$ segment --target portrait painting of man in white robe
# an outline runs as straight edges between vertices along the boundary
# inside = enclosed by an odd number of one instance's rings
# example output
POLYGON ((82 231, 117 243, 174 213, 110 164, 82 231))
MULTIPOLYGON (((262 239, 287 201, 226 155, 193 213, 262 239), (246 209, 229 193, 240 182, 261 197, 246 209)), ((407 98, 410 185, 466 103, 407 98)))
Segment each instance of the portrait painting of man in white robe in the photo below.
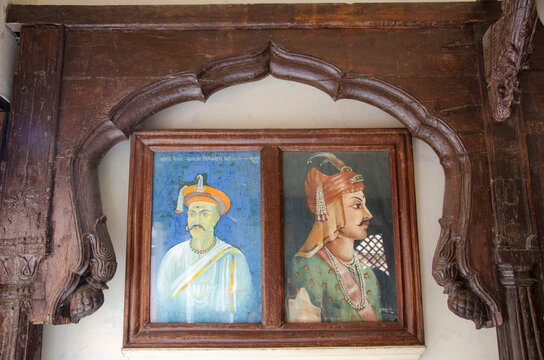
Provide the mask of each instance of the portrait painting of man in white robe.
POLYGON ((229 211, 231 204, 229 197, 222 191, 204 184, 202 175, 197 175, 198 184, 183 187, 179 192, 176 212, 183 213, 186 207, 187 221, 186 229, 190 234, 190 239, 181 242, 169 249, 161 260, 156 283, 156 321, 175 323, 233 323, 248 322, 252 292, 251 274, 245 257, 240 249, 216 237, 216 230, 222 216, 229 211))

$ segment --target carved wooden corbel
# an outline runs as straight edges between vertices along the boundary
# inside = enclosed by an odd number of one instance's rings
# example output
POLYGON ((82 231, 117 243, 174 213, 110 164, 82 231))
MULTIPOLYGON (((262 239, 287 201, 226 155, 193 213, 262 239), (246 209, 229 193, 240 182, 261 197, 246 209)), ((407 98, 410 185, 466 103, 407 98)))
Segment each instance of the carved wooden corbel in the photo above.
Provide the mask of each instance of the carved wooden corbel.
POLYGON ((501 18, 491 26, 485 34, 483 40, 485 75, 488 88, 488 98, 491 105, 492 116, 496 121, 503 122, 511 116, 512 106, 518 102, 519 72, 527 68, 527 59, 532 50, 532 44, 538 20, 536 10, 535 0, 506 0, 502 2, 503 14, 501 18))
POLYGON ((76 290, 67 297, 66 301, 68 304, 61 304, 60 309, 69 309, 69 314, 63 314, 70 318, 71 322, 77 323, 80 319, 93 313, 103 304, 104 300, 103 290, 108 289, 106 283, 112 279, 115 273, 117 265, 113 248, 106 226, 106 217, 102 215, 96 222, 93 233, 88 234, 83 237, 83 241, 88 243, 91 249, 91 253, 88 267, 85 271, 76 290))

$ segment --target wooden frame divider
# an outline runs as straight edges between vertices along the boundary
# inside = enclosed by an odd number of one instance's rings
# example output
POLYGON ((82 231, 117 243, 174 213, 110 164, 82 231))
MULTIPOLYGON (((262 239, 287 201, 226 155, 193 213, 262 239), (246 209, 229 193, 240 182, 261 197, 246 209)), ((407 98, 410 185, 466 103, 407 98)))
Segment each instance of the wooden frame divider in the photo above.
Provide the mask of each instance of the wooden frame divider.
POLYGON ((321 130, 155 130, 137 131, 132 134, 127 252, 124 348, 177 347, 268 347, 374 345, 423 345, 424 341, 413 173, 413 161, 411 151, 411 137, 406 129, 325 129, 321 130), (262 285, 262 324, 211 324, 151 323, 149 309, 150 293, 151 206, 154 153, 165 151, 261 151, 262 285), (289 323, 285 321, 283 230, 282 151, 325 151, 358 151, 389 150, 395 239, 395 256, 397 287, 398 321, 390 322, 306 323, 289 323))

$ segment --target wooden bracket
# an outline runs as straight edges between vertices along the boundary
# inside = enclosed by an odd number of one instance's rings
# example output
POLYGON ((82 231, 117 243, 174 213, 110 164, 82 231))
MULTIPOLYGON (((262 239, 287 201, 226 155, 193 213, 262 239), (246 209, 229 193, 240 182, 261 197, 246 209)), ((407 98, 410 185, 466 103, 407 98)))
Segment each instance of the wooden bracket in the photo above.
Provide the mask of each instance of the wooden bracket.
POLYGON ((502 17, 489 28, 483 38, 484 52, 485 77, 488 85, 488 98, 491 105, 492 116, 496 121, 503 122, 511 116, 512 106, 518 102, 519 73, 528 67, 527 63, 528 57, 532 50, 532 44, 538 20, 536 10, 535 0, 506 0, 502 3, 503 13, 502 17))

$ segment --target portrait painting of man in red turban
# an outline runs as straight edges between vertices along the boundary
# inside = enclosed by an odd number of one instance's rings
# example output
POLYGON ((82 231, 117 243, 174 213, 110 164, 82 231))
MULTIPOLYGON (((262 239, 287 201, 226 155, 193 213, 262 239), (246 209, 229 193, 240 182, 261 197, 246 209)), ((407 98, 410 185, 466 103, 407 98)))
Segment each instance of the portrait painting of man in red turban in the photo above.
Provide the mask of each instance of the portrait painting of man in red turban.
MULTIPOLYGON (((307 162, 310 166, 304 180, 304 193, 307 207, 312 217, 302 243, 293 248, 296 252, 291 259, 286 259, 287 267, 287 321, 292 322, 342 322, 391 320, 391 306, 382 306, 382 297, 385 293, 390 298, 389 289, 383 292, 376 272, 383 272, 383 266, 376 266, 376 251, 381 252, 383 260, 385 256, 383 247, 372 250, 374 257, 358 250, 363 242, 368 241, 369 227, 373 220, 373 211, 367 204, 367 188, 363 174, 355 171, 337 156, 329 152, 319 152, 309 155, 307 162)), ((285 241, 297 242, 301 241, 288 229, 290 221, 286 221, 285 241)), ((285 213, 292 211, 289 200, 286 199, 285 213)), ((368 166, 367 171, 380 172, 368 166)), ((389 182, 388 177, 384 176, 383 183, 389 182)), ((378 229, 382 237, 385 229, 378 229)), ((283 160, 289 162, 289 156, 283 160)), ((299 152, 298 157, 305 155, 299 152)), ((388 223, 382 219, 380 223, 388 223)), ((291 217, 286 213, 286 219, 291 217)), ((391 300, 383 303, 390 304, 391 300)))

